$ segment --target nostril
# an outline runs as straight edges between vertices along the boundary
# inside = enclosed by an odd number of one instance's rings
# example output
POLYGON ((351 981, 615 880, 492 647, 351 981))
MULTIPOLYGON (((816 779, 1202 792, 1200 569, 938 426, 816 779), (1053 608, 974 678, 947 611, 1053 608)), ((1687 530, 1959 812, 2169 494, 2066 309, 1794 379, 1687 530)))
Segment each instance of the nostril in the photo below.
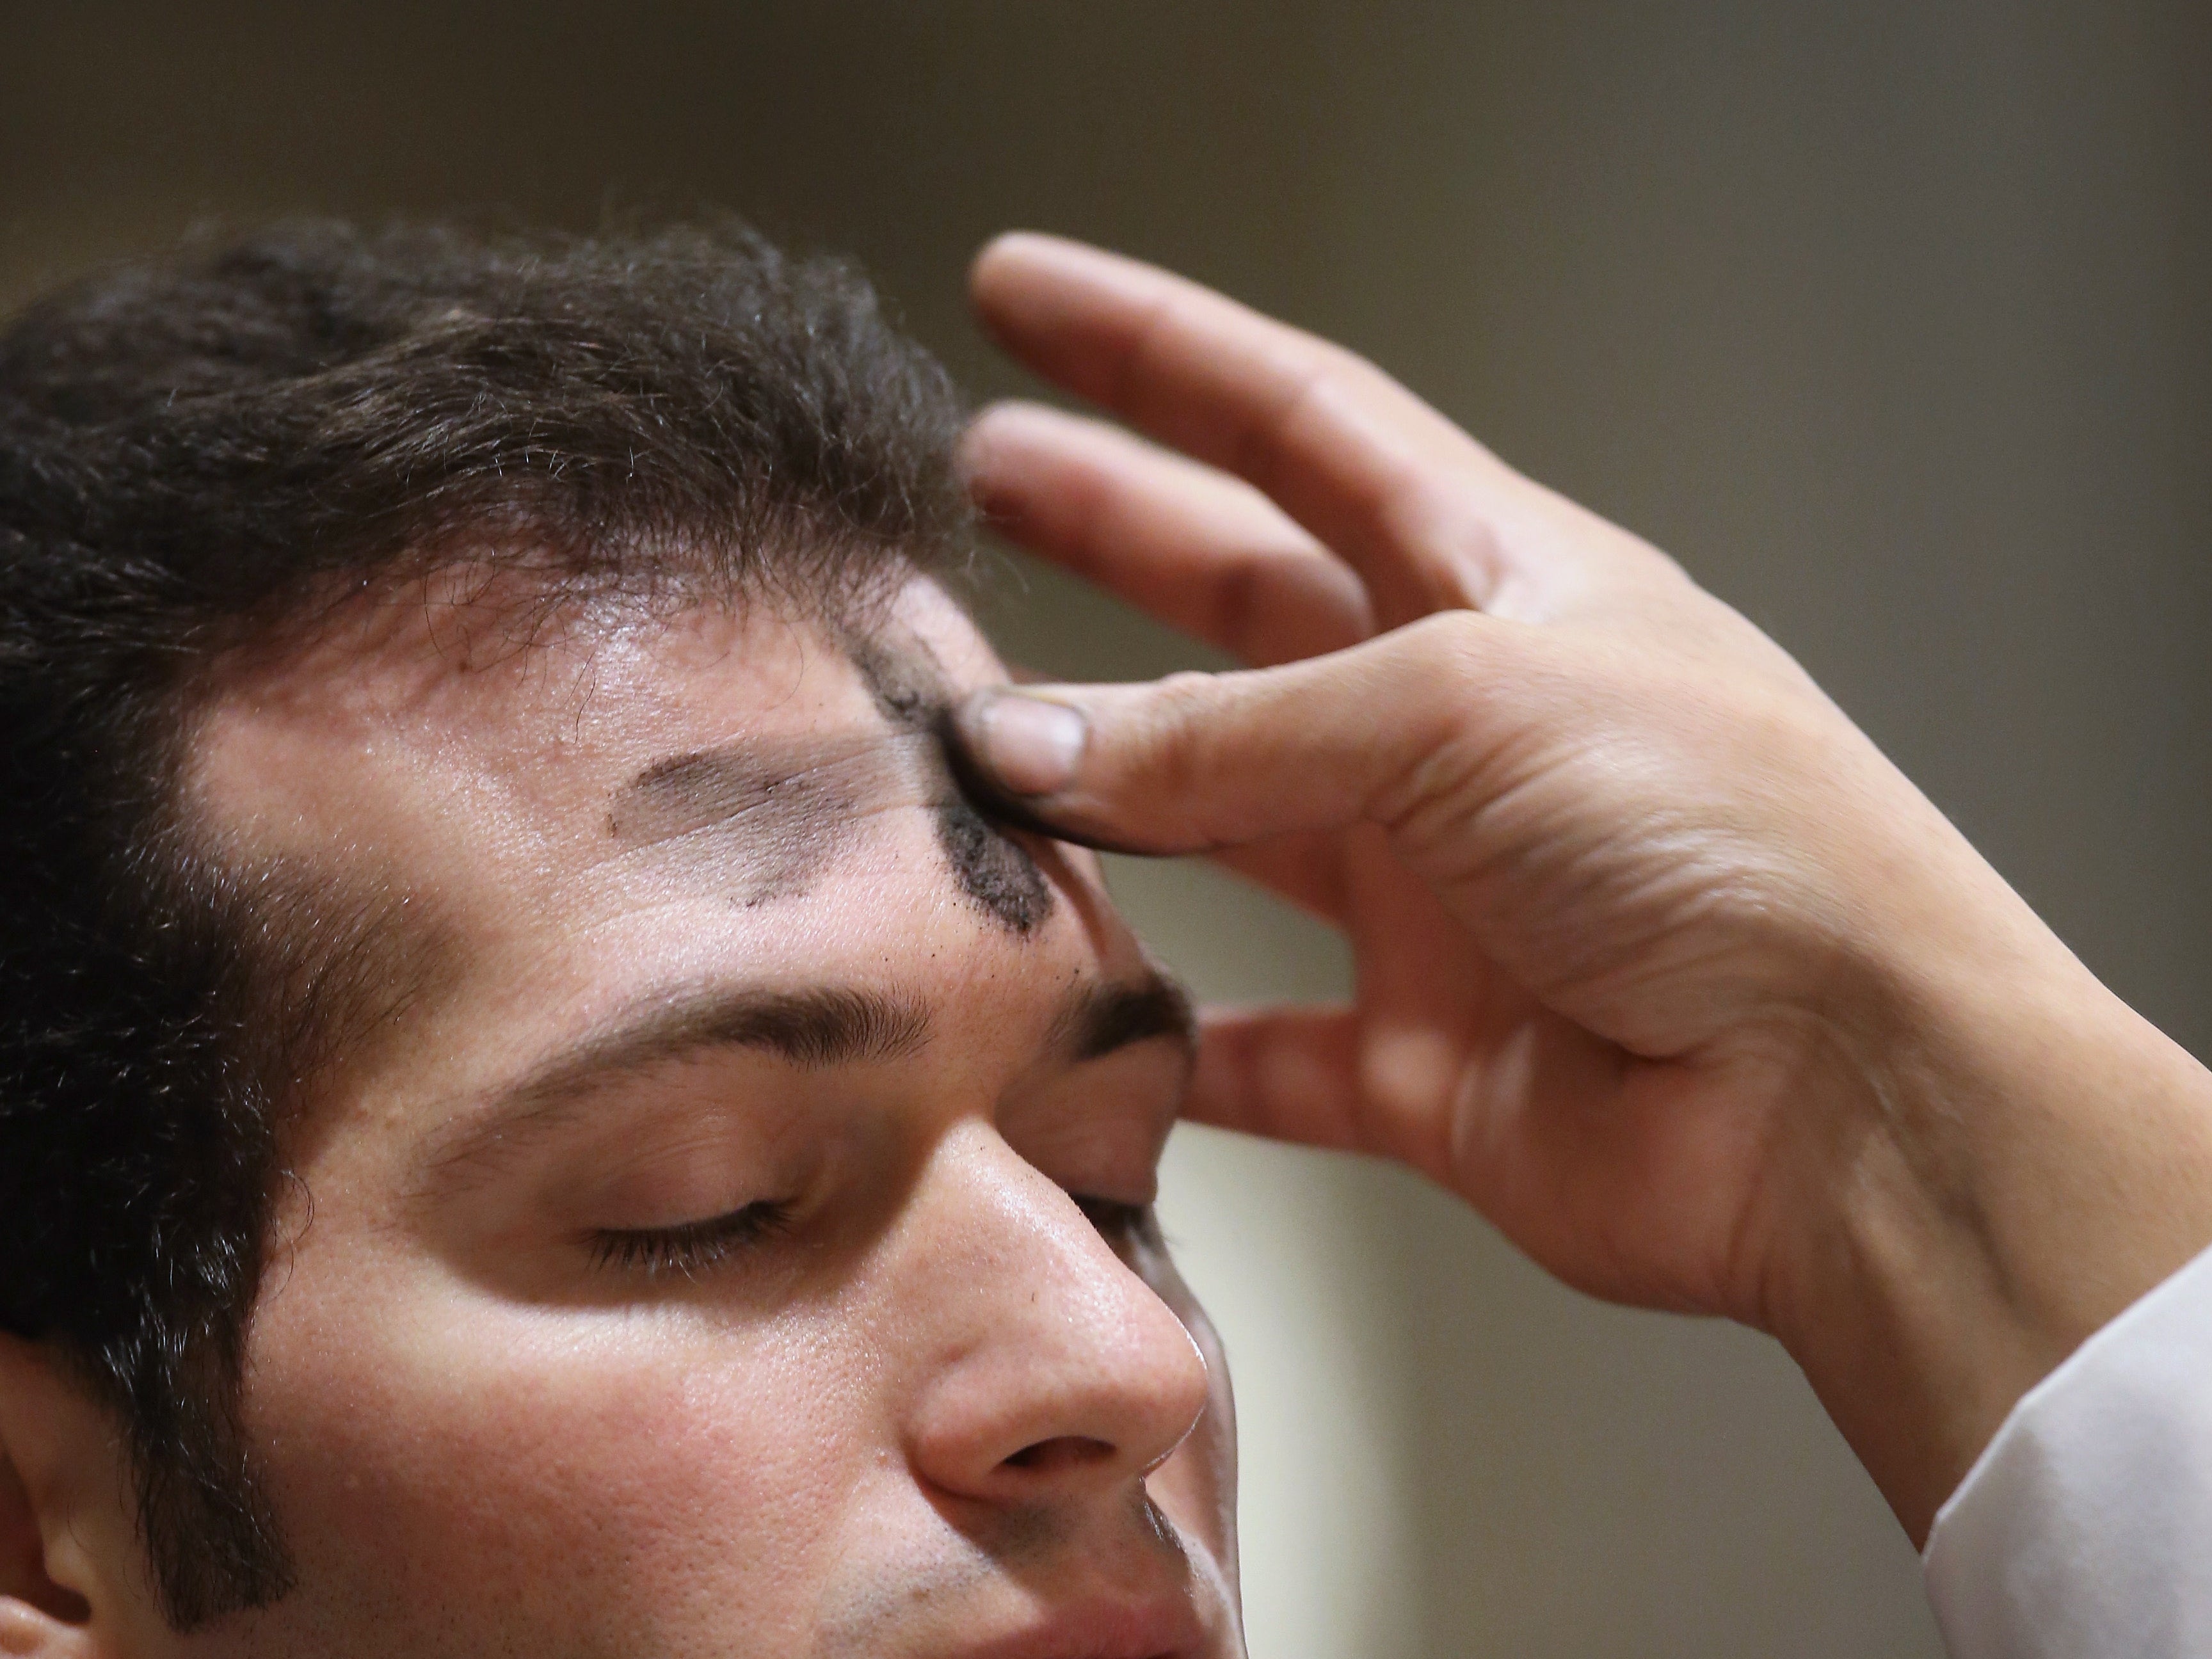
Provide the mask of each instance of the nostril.
POLYGON ((1050 1474, 1069 1470, 1112 1458, 1115 1449, 1109 1443, 1088 1437, 1060 1436, 1035 1443, 1006 1458, 1004 1466, 1036 1473, 1050 1474))

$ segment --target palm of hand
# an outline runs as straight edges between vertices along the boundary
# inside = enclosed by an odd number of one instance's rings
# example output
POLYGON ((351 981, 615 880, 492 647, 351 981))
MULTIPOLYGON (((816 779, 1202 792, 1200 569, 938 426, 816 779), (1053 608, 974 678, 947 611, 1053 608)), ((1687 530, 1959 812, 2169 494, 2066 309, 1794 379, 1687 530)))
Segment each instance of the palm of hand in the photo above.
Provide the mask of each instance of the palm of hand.
POLYGON ((1793 969, 1756 936, 1772 909, 1723 878, 1741 872, 1694 823, 1655 824, 1581 763, 1609 749, 1604 733, 1584 731, 1578 753, 1535 758, 1510 786, 1472 778, 1462 788, 1509 809, 1470 813, 1443 791, 1395 830, 1371 823, 1216 855, 1340 926, 1353 948, 1357 988, 1348 1006, 1213 1015, 1194 1111, 1208 1121, 1402 1159, 1466 1197, 1538 1261, 1570 1283, 1606 1298, 1760 1319, 1766 1296, 1766 1209, 1785 1199, 1790 1171, 1774 1167, 1778 1113, 1818 1109, 1825 1036, 1780 994, 1793 969))

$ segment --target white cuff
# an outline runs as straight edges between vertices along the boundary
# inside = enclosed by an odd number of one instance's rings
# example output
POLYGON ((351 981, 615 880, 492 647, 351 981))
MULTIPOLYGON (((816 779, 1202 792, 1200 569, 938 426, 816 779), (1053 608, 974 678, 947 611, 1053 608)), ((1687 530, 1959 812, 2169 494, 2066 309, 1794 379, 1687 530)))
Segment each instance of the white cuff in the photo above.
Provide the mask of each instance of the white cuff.
POLYGON ((2100 1330, 2021 1400, 1935 1521, 1923 1557, 1926 1586, 1953 1659, 2181 1659, 2212 1656, 2212 1250, 2206 1251, 2100 1330))

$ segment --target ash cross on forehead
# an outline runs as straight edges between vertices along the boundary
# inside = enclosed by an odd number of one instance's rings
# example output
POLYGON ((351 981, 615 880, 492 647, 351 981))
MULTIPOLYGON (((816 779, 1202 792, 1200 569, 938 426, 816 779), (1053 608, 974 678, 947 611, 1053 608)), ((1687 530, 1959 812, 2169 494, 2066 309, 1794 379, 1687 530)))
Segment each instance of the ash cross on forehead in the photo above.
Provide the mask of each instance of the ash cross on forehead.
POLYGON ((939 669, 920 642, 897 651, 872 638, 848 638, 845 650, 890 729, 879 733, 842 732, 811 738, 750 741, 667 757, 647 768, 616 793, 606 822, 610 836, 627 846, 640 848, 712 831, 720 870, 737 884, 740 902, 749 906, 799 896, 854 839, 869 817, 896 806, 926 806, 933 815, 938 842, 962 894, 1014 934, 1030 937, 1051 912, 1052 891, 1029 852, 994 823, 963 791, 949 760, 951 701, 939 669))

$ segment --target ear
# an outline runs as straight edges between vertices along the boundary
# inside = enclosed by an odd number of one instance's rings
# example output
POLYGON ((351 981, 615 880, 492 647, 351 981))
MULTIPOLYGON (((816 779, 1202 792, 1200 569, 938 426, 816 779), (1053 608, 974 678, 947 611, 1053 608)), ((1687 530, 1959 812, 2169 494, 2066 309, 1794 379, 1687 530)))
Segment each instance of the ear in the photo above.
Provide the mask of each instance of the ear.
POLYGON ((147 1599, 118 1437, 113 1422, 66 1373, 57 1355, 46 1346, 0 1333, 0 1655, 11 1659, 118 1659, 145 1650, 125 1640, 125 1629, 143 1626, 147 1599))

